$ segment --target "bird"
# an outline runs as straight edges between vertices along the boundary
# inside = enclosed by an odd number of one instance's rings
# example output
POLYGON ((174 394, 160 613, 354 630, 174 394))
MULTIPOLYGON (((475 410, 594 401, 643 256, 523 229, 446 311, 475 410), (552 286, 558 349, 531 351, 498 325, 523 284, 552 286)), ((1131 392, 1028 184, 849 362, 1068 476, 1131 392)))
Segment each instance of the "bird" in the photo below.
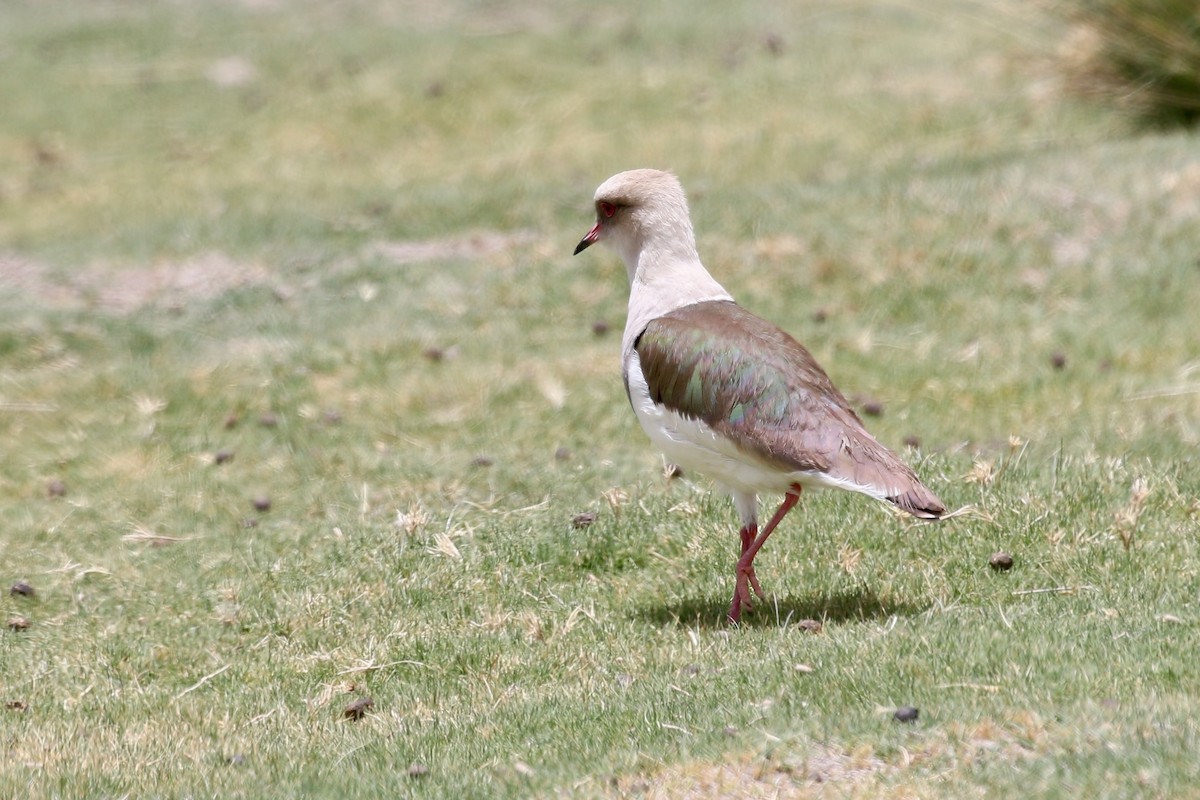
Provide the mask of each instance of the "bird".
POLYGON ((616 252, 625 264, 630 284, 627 318, 620 349, 626 394, 641 427, 666 458, 682 468, 707 476, 731 495, 739 516, 741 548, 727 621, 736 624, 753 605, 752 594, 767 600, 754 568, 754 558, 806 489, 831 488, 860 493, 893 505, 915 517, 928 520, 942 519, 947 508, 904 461, 870 434, 852 406, 805 347, 779 327, 745 310, 709 272, 699 258, 686 193, 674 173, 653 169, 636 169, 612 175, 594 193, 596 222, 574 249, 575 256, 597 242, 616 252), (758 496, 783 494, 777 510, 760 531, 758 523, 758 496))

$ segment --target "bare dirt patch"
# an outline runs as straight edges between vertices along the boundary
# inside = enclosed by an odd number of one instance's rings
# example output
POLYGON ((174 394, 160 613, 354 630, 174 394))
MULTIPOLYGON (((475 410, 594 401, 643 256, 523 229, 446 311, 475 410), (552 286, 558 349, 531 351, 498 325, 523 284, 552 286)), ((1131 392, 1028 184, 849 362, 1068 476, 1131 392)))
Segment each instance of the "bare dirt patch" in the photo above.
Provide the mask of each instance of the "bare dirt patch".
POLYGON ((616 779, 611 786, 619 796, 661 800, 672 798, 733 800, 737 798, 799 798, 820 797, 827 789, 836 796, 845 796, 853 786, 895 772, 896 768, 869 752, 858 753, 827 746, 817 746, 802 755, 783 761, 747 758, 726 763, 696 762, 670 766, 651 776, 627 776, 616 779))
POLYGON ((259 264, 240 262, 218 253, 209 253, 181 262, 164 262, 146 266, 121 266, 98 263, 76 268, 72 271, 56 269, 32 260, 9 254, 0 254, 0 292, 7 294, 17 292, 27 297, 38 306, 55 309, 90 309, 121 316, 144 306, 183 307, 190 301, 211 299, 233 289, 270 283, 273 274, 259 264))
MULTIPOLYGON (((979 764, 1001 762, 1015 766, 1079 747, 1078 734, 1068 726, 1057 725, 1032 712, 1019 712, 1004 720, 985 719, 970 723, 955 723, 914 736, 894 754, 884 759, 874 745, 864 744, 851 748, 828 744, 808 744, 785 747, 768 755, 735 755, 722 762, 698 761, 666 765, 654 771, 615 776, 604 789, 604 796, 629 797, 644 800, 688 799, 729 800, 736 798, 786 799, 836 797, 923 797, 923 789, 953 778, 965 779, 979 764)), ((1086 748, 1100 748, 1111 731, 1097 725, 1086 748)))
MULTIPOLYGON (((0 252, 0 297, 22 296, 41 308, 74 310, 87 309, 114 315, 125 315, 143 307, 184 308, 189 302, 209 300, 235 289, 268 285, 285 297, 288 293, 276 272, 262 263, 241 261, 215 251, 181 261, 164 261, 146 265, 117 264, 98 262, 71 268, 57 268, 17 254, 0 252)), ((442 238, 378 242, 365 247, 363 257, 380 257, 399 265, 459 259, 493 258, 536 242, 536 233, 528 230, 505 232, 481 230, 442 238)), ((354 268, 359 261, 353 258, 336 269, 354 268)))

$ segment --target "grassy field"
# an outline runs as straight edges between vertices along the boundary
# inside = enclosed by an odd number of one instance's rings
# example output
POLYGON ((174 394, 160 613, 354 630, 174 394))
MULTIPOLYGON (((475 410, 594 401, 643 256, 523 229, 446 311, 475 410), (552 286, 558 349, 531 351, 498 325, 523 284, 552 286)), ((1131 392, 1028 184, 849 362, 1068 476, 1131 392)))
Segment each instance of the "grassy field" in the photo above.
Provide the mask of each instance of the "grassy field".
POLYGON ((1055 76, 1063 26, 1040 5, 1022 0, 755 4, 293 2, 146 3, 14 0, 0 4, 0 658, 0 796, 24 797, 1153 797, 1200 797, 1200 333, 1200 136, 1185 132, 1139 133, 1116 114, 1066 98, 1055 76), (737 546, 735 511, 700 475, 669 480, 627 407, 617 353, 628 288, 611 253, 569 254, 592 221, 591 191, 614 171, 641 166, 673 169, 689 190, 702 253, 710 269, 745 304, 804 340, 848 395, 883 408, 869 423, 961 515, 938 525, 915 525, 858 496, 809 494, 756 561, 771 600, 734 629, 723 626, 737 546), (1013 554, 1010 572, 988 568, 996 550, 1013 554), (920 708, 912 725, 891 719, 903 704, 920 708))

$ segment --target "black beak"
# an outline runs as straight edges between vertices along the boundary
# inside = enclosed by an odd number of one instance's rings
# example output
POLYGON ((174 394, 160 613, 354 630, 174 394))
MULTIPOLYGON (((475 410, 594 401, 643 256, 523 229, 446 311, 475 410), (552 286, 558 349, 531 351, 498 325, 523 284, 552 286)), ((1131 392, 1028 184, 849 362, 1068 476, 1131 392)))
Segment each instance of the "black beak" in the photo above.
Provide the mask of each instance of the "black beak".
POLYGON ((600 233, 601 223, 598 221, 578 244, 574 251, 573 255, 577 255, 581 252, 586 249, 597 241, 600 233))

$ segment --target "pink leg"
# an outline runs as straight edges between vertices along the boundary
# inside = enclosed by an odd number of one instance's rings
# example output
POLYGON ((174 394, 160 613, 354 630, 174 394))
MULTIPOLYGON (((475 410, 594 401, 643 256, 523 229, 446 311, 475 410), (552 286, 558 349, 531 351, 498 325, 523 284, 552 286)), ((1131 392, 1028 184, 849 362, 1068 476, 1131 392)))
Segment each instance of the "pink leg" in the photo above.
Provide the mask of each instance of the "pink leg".
MULTIPOLYGON (((741 537, 742 545, 741 553, 744 555, 751 547, 758 532, 758 528, 756 523, 742 527, 739 532, 741 537)), ((766 600, 766 594, 762 589, 756 576, 753 567, 751 566, 748 578, 751 587, 760 600, 766 600)))
POLYGON ((752 587, 762 596, 757 580, 754 576, 753 561, 757 553, 778 524, 797 503, 802 487, 798 484, 793 484, 788 492, 779 508, 768 523, 756 537, 746 528, 742 529, 743 552, 737 564, 736 573, 736 586, 728 617, 730 622, 739 622, 741 610, 750 608, 752 604, 750 593, 752 587))

